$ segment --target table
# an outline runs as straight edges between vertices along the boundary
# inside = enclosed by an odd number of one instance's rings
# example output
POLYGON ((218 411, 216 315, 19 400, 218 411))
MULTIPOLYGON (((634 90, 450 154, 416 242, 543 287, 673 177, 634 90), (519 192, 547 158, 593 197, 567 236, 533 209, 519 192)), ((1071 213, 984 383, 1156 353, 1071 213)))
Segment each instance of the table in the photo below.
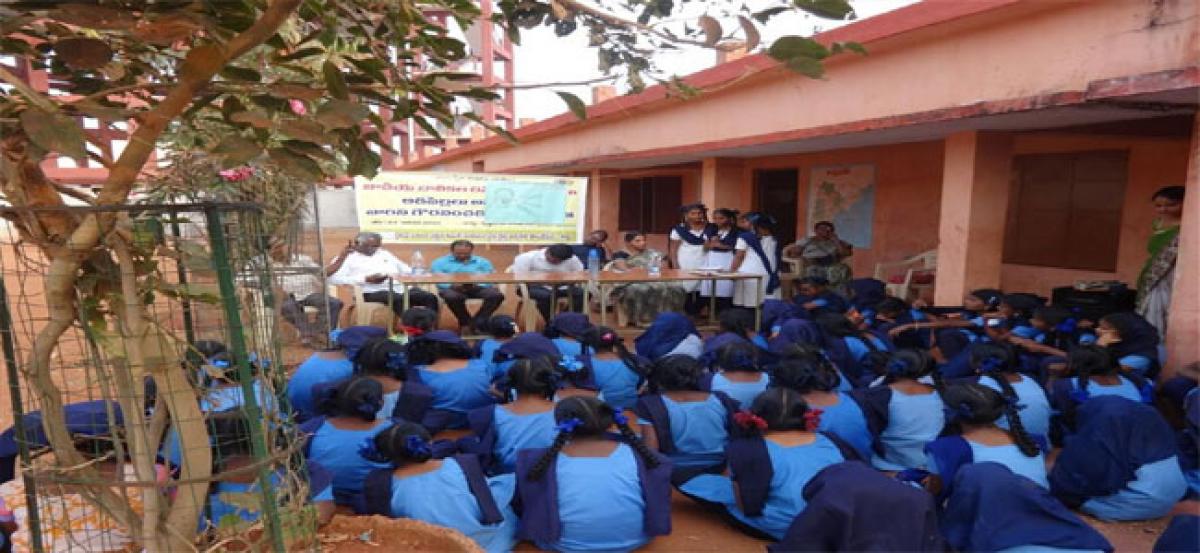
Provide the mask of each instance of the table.
MULTIPOLYGON (((404 285, 403 296, 403 309, 409 308, 408 291, 411 285, 514 284, 546 285, 552 290, 551 305, 555 305, 557 286, 584 284, 597 284, 600 297, 604 298, 608 289, 618 285, 646 282, 678 282, 704 280, 712 281, 714 291, 717 280, 739 280, 756 279, 761 287, 764 276, 751 274, 673 269, 663 269, 660 276, 652 277, 643 268, 624 271, 601 271, 598 279, 593 280, 587 271, 546 273, 542 272, 478 274, 474 273, 404 275, 394 277, 392 281, 404 285)), ((709 320, 711 324, 716 324, 716 296, 710 296, 709 320)), ((761 323, 761 301, 755 307, 755 325, 757 331, 761 323)), ((607 325, 607 311, 602 304, 600 319, 600 325, 607 325)), ((583 286, 583 300, 585 307, 589 304, 589 287, 583 286)))

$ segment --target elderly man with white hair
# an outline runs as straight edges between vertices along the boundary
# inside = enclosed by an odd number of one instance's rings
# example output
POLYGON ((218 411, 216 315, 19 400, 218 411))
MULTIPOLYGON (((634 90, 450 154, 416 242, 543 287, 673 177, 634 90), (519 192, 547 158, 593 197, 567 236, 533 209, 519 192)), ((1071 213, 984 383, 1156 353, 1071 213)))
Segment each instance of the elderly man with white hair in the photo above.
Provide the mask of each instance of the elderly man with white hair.
MULTIPOLYGON (((400 284, 389 288, 388 279, 400 275, 411 273, 411 268, 388 251, 381 248, 382 237, 377 233, 363 232, 336 257, 325 270, 330 282, 337 285, 356 285, 362 288, 364 301, 387 304, 390 296, 393 310, 399 317, 403 310, 403 289, 400 284)), ((436 312, 438 308, 438 298, 431 293, 418 289, 413 289, 408 292, 410 306, 424 307, 436 312)))

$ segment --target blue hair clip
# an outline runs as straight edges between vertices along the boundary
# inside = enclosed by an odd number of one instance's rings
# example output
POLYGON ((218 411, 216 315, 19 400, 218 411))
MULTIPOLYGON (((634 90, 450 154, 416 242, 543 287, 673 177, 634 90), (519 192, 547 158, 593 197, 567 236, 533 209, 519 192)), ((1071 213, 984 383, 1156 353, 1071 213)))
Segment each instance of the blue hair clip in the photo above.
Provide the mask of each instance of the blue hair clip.
POLYGON ((365 417, 375 417, 379 409, 380 408, 369 403, 359 403, 355 408, 355 412, 365 417))
POLYGON ((886 369, 889 374, 901 374, 909 369, 909 363, 902 359, 893 358, 886 364, 886 369))
POLYGON ((628 424, 628 419, 621 410, 614 410, 613 417, 614 422, 618 425, 623 426, 628 424))
POLYGON ((557 425, 556 428, 559 432, 564 432, 569 434, 574 432, 583 422, 581 419, 572 417, 564 420, 557 425))
POLYGON ((373 438, 368 438, 363 441, 365 442, 358 448, 358 454, 363 458, 370 461, 380 463, 386 463, 391 461, 377 449, 373 438))
POLYGON ((1090 395, 1087 390, 1077 388, 1070 392, 1069 396, 1072 401, 1077 404, 1081 404, 1085 402, 1089 399, 1090 395))
POLYGON ((330 344, 336 344, 339 338, 343 331, 344 330, 340 328, 336 328, 329 331, 328 337, 330 344))
POLYGON ((432 456, 432 451, 429 442, 416 435, 409 435, 405 441, 405 448, 408 454, 413 457, 428 456, 432 456))
POLYGON ((210 359, 208 363, 214 367, 223 369, 231 367, 231 362, 226 359, 210 359))
POLYGON ((571 355, 566 355, 559 361, 559 367, 571 373, 578 372, 584 368, 584 364, 571 355))
POLYGON ((248 361, 259 365, 261 369, 269 368, 271 363, 270 359, 265 357, 260 359, 256 352, 250 352, 248 356, 248 361))

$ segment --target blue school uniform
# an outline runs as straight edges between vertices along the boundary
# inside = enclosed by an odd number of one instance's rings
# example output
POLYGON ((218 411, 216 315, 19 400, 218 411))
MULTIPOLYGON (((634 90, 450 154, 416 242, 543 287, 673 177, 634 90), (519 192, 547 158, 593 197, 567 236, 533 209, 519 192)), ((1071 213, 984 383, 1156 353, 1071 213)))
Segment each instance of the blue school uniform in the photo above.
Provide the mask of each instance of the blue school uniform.
POLYGON ((574 457, 560 453, 540 480, 529 479, 529 471, 546 451, 538 449, 526 450, 519 455, 517 474, 518 491, 523 507, 520 535, 545 550, 562 551, 631 551, 648 543, 652 537, 670 533, 670 462, 658 456, 658 466, 650 468, 629 445, 621 443, 607 457, 574 457))
MULTIPOLYGON (((208 508, 201 515, 200 529, 203 531, 209 524, 218 528, 226 517, 235 516, 245 522, 256 522, 260 517, 260 510, 251 510, 226 502, 224 494, 253 494, 257 497, 261 497, 257 481, 248 483, 217 481, 213 492, 209 496, 208 508)), ((309 503, 315 503, 334 500, 332 488, 332 474, 318 463, 312 461, 305 463, 309 479, 309 503)), ((281 486, 283 477, 278 473, 272 473, 270 477, 272 486, 281 486)))
MULTIPOLYGON (((1049 400, 1044 390, 1033 378, 1021 374, 1019 381, 1010 384, 1018 399, 1019 415, 1022 423, 1028 433, 1045 437, 1049 435, 1051 411, 1049 400)), ((1001 387, 991 376, 985 376, 978 379, 979 384, 1003 394, 1001 387)), ((1006 416, 1001 416, 995 423, 1002 428, 1009 430, 1008 422, 1006 416)), ((1005 378, 1002 374, 995 378, 1005 378)))
POLYGON ((473 436, 459 441, 459 447, 463 452, 479 455, 485 470, 493 474, 511 473, 515 468, 517 453, 524 449, 550 447, 558 433, 552 410, 540 413, 516 414, 498 405, 473 410, 469 415, 473 436))
POLYGON ((862 409, 848 393, 838 392, 838 403, 830 406, 816 407, 823 411, 820 418, 819 430, 833 434, 850 444, 864 459, 870 458, 872 449, 873 437, 869 429, 866 418, 862 409))
POLYGON ((1114 549, 1103 536, 1043 489, 1026 478, 1015 475, 1006 467, 997 463, 984 462, 965 465, 958 471, 953 483, 954 492, 950 496, 941 517, 942 533, 954 551, 1004 552, 1097 551, 1110 552, 1114 549))
POLYGON ((928 472, 940 475, 944 486, 942 497, 948 496, 952 491, 952 486, 958 471, 964 466, 974 463, 993 462, 1003 465, 1015 474, 1029 479, 1045 489, 1049 489, 1044 457, 1041 452, 1032 457, 1025 456, 1015 444, 987 445, 971 441, 960 436, 947 436, 936 439, 926 446, 928 472))
MULTIPOLYGON (((1106 396, 1115 396, 1137 402, 1150 403, 1152 399, 1148 397, 1152 391, 1148 381, 1145 389, 1140 390, 1134 382, 1124 376, 1119 376, 1119 383, 1114 385, 1106 385, 1091 381, 1087 385, 1087 397, 1092 398, 1106 396)), ((1055 409, 1064 409, 1068 401, 1077 401, 1079 388, 1077 378, 1072 377, 1057 380, 1053 383, 1051 396, 1055 409)))
POLYGON ((317 410, 312 393, 313 387, 318 383, 333 382, 349 378, 353 372, 353 364, 348 358, 326 359, 314 354, 299 365, 288 381, 287 388, 287 393, 290 405, 301 421, 317 415, 317 410))
POLYGON ((722 371, 712 375, 710 390, 724 392, 739 403, 743 409, 748 409, 756 397, 768 388, 770 381, 769 375, 761 372, 757 381, 750 382, 734 381, 727 378, 722 371))
POLYGON ((1146 377, 1148 372, 1150 372, 1153 366, 1152 360, 1147 356, 1136 354, 1122 356, 1118 360, 1118 364, 1143 377, 1146 377))
POLYGON ((553 338, 552 341, 562 357, 566 357, 569 356, 577 358, 582 355, 582 344, 576 340, 564 337, 553 338))
POLYGON ((493 338, 487 338, 478 342, 476 346, 477 357, 486 361, 492 362, 495 356, 496 351, 505 343, 493 338))
POLYGON ((1178 462, 1178 445, 1172 429, 1153 407, 1117 396, 1104 396, 1090 399, 1079 406, 1076 415, 1080 425, 1075 434, 1068 437, 1049 477, 1052 492, 1068 505, 1105 520, 1141 520, 1164 516, 1186 492, 1187 484, 1178 462))
POLYGON ((440 467, 434 471, 404 478, 393 476, 391 480, 391 495, 388 516, 413 519, 459 531, 490 553, 511 551, 516 542, 518 519, 510 505, 515 492, 515 478, 511 475, 502 475, 486 479, 486 483, 502 516, 502 521, 489 524, 483 522, 478 500, 472 492, 466 474, 456 458, 443 460, 440 467))
POLYGON ((620 410, 631 409, 636 402, 638 389, 642 381, 642 377, 627 366, 622 359, 597 359, 593 357, 590 361, 595 382, 599 389, 599 397, 611 406, 620 410))
POLYGON ((467 411, 495 403, 495 397, 490 394, 492 379, 492 365, 480 359, 468 359, 462 368, 444 372, 431 370, 426 366, 416 366, 420 380, 432 390, 433 396, 432 411, 438 411, 439 418, 445 418, 439 426, 443 428, 465 428, 467 424, 467 411))
MULTIPOLYGON (((233 385, 207 389, 200 401, 200 407, 203 413, 218 413, 240 408, 245 404, 245 394, 241 385, 233 385)), ((164 438, 161 449, 162 455, 175 466, 179 466, 182 462, 182 446, 180 438, 174 427, 171 427, 164 438)), ((264 414, 273 411, 275 407, 274 397, 266 393, 260 381, 256 380, 252 385, 258 407, 264 414)))
POLYGON ((307 457, 319 463, 333 474, 332 485, 336 503, 344 505, 357 505, 363 489, 363 482, 370 471, 391 466, 386 464, 371 461, 363 457, 360 451, 370 446, 376 435, 390 427, 390 423, 381 421, 374 427, 363 430, 340 429, 323 420, 309 439, 307 450, 307 457))
POLYGON ((944 405, 939 394, 935 391, 925 394, 910 395, 894 390, 888 385, 851 392, 862 408, 873 435, 877 436, 873 449, 871 464, 881 470, 897 471, 912 468, 924 468, 926 461, 925 446, 940 434, 945 424, 944 405))
MULTIPOLYGON (((764 443, 767 457, 765 467, 770 475, 765 494, 747 488, 742 483, 748 476, 739 471, 739 464, 734 461, 737 454, 731 443, 730 456, 732 477, 712 474, 701 474, 683 484, 679 489, 685 494, 702 501, 721 505, 732 517, 779 540, 783 537, 792 521, 805 509, 806 502, 802 494, 798 493, 815 475, 827 466, 842 462, 846 459, 838 445, 825 435, 818 434, 814 442, 804 445, 786 447, 767 439, 753 438, 764 443), (736 480, 742 486, 740 507, 732 484, 736 480), (756 500, 748 500, 747 493, 758 493, 761 497, 756 500)), ((755 472, 761 471, 763 467, 755 466, 755 472)))
POLYGON ((668 457, 676 468, 700 468, 718 466, 723 463, 725 448, 728 441, 729 420, 736 408, 732 408, 732 399, 719 392, 713 392, 706 400, 693 402, 677 402, 664 395, 645 396, 638 401, 635 409, 641 424, 654 426, 659 443, 659 450, 668 457), (654 409, 650 404, 657 398, 665 410, 666 422, 662 425, 661 415, 653 413, 654 409), (664 425, 668 432, 660 433, 660 427, 664 425), (728 401, 722 401, 722 395, 728 401))

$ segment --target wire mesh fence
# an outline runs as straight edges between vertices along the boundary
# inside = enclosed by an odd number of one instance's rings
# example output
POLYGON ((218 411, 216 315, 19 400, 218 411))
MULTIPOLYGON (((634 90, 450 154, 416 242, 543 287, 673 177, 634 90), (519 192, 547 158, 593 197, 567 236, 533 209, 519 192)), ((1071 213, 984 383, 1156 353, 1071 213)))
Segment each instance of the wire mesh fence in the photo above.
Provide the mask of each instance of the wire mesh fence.
POLYGON ((13 424, 0 439, 0 496, 17 517, 17 527, 11 540, 17 551, 69 551, 303 549, 315 543, 316 515, 309 503, 306 471, 286 401, 277 315, 282 298, 281 278, 272 271, 279 263, 289 278, 323 290, 319 267, 295 267, 291 252, 280 250, 277 229, 266 229, 261 209, 252 203, 142 204, 115 208, 0 209, 7 223, 0 231, 0 334, 10 388, 13 424), (72 252, 70 245, 32 239, 20 231, 22 220, 52 217, 110 222, 98 248, 72 252))

